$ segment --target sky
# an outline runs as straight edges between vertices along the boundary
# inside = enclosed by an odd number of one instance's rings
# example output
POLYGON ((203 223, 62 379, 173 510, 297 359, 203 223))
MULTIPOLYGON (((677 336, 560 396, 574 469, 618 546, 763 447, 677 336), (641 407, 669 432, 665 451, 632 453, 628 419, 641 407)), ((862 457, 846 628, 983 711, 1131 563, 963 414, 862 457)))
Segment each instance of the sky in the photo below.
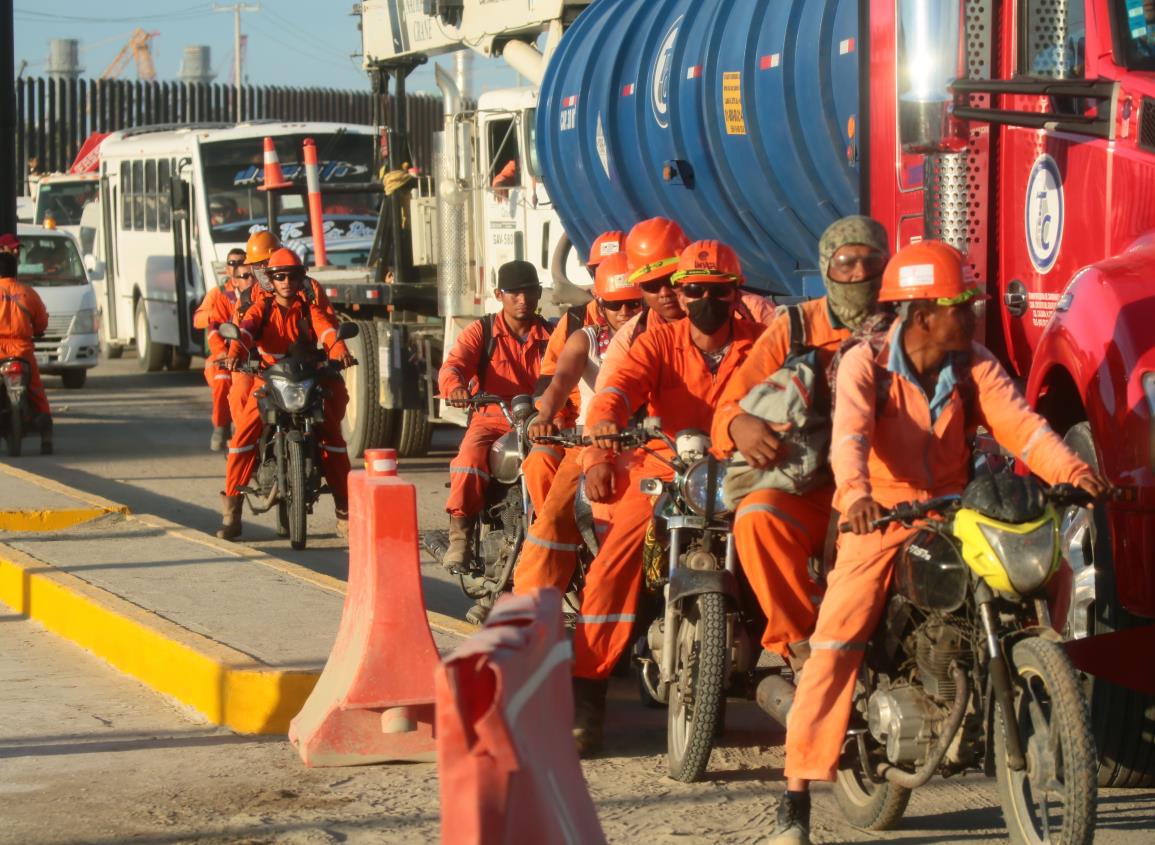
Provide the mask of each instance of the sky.
MULTIPOLYGON (((177 79, 185 45, 209 45, 216 82, 229 83, 234 52, 234 17, 231 11, 213 12, 213 3, 187 0, 119 0, 115 3, 92 4, 91 0, 53 0, 38 5, 34 0, 14 0, 16 67, 27 61, 26 76, 42 76, 52 38, 77 38, 84 78, 99 78, 137 27, 161 33, 150 42, 158 80, 177 79), (107 13, 94 15, 94 8, 107 13)), ((249 84, 369 90, 368 76, 360 67, 358 21, 350 13, 354 0, 262 0, 260 12, 242 12, 242 31, 247 37, 245 78, 249 84)), ((501 61, 479 58, 474 61, 474 93, 517 85, 517 75, 501 61)), ((409 77, 409 91, 435 91, 432 61, 409 77)), ((136 79, 136 68, 130 60, 120 78, 136 79)), ((436 60, 451 70, 452 56, 436 60)))

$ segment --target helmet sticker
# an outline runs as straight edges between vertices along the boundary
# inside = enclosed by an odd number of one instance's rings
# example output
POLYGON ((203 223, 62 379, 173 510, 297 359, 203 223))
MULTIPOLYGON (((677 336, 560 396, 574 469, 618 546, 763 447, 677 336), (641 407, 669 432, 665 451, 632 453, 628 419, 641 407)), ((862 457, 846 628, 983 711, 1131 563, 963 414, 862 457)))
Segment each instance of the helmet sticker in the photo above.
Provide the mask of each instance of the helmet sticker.
POLYGON ((899 269, 899 284, 901 288, 920 287, 926 287, 934 284, 934 266, 929 264, 904 266, 899 269))

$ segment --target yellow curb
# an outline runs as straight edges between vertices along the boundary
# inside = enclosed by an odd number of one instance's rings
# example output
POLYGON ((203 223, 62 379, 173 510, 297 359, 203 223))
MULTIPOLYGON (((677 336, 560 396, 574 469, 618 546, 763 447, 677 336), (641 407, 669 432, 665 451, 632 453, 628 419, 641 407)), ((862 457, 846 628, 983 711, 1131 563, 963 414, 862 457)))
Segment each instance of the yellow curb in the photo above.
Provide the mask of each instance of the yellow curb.
POLYGON ((269 669, 241 652, 187 630, 110 593, 0 543, 0 602, 99 656, 124 673, 200 712, 209 722, 246 734, 286 734, 292 717, 302 708, 320 673, 269 669))
POLYGON ((70 487, 51 479, 4 463, 0 463, 0 472, 9 476, 57 494, 80 501, 91 507, 110 512, 130 513, 130 509, 119 503, 70 487))
POLYGON ((64 529, 114 513, 128 514, 129 509, 122 506, 116 509, 92 508, 0 511, 0 531, 52 531, 64 529))

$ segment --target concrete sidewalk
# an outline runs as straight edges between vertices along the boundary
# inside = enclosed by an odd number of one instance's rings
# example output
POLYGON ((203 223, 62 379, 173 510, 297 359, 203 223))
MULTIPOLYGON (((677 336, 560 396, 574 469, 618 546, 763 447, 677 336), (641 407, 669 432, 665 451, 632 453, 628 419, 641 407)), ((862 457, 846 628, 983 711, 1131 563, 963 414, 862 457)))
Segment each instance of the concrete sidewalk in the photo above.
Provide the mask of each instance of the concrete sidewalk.
MULTIPOLYGON (((283 733, 311 690, 328 656, 341 617, 345 588, 342 581, 154 517, 130 515, 121 505, 79 492, 15 468, 0 464, 0 601, 89 650, 149 686, 197 710, 211 722, 245 733, 283 733)), ((449 651, 473 630, 463 622, 430 612, 430 624, 439 650, 449 651)))

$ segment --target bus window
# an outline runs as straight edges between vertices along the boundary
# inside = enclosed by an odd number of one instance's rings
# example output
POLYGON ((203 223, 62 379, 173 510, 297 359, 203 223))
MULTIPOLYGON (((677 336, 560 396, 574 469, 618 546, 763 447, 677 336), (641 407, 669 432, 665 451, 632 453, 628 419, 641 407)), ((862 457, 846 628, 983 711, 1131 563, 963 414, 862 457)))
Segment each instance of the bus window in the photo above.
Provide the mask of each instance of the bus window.
POLYGON ((157 198, 158 220, 158 227, 160 231, 169 231, 171 227, 171 166, 169 160, 161 159, 157 163, 158 194, 157 198))
POLYGON ((148 160, 145 165, 144 213, 145 229, 149 231, 157 231, 158 226, 157 217, 157 164, 155 160, 148 160))
POLYGON ((121 228, 127 230, 132 228, 132 205, 131 201, 132 189, 131 167, 128 162, 121 162, 120 169, 120 191, 122 215, 121 228))
POLYGON ((132 161, 132 181, 133 185, 132 198, 132 229, 139 231, 144 230, 144 198, 143 161, 132 161))

